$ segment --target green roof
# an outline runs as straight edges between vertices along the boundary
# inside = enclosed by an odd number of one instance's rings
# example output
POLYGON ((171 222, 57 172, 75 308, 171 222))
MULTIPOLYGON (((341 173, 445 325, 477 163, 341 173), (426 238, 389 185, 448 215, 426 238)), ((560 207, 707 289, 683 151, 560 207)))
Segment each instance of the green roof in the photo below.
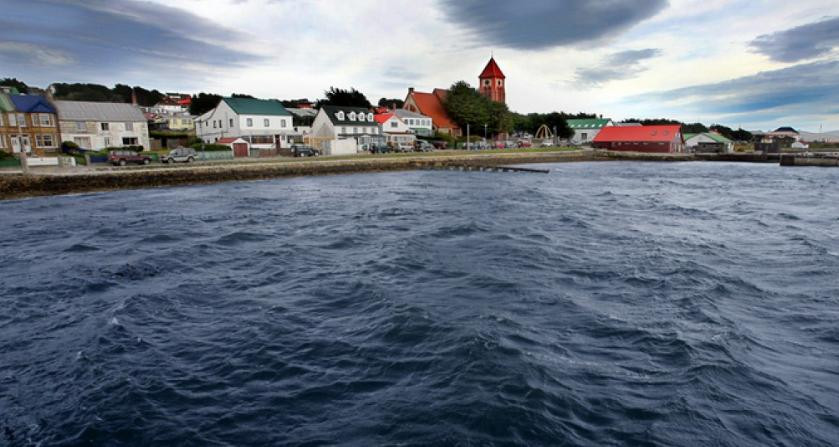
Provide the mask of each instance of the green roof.
POLYGON ((0 112, 14 112, 16 109, 10 98, 7 94, 0 92, 0 112))
POLYGON ((712 132, 704 132, 702 133, 688 133, 684 134, 685 141, 700 135, 706 136, 706 137, 711 139, 717 143, 721 143, 726 144, 733 142, 722 135, 712 132))
POLYGON ((572 129, 599 129, 604 127, 608 125, 611 121, 610 119, 567 119, 568 126, 572 129))
POLYGON ((248 98, 231 97, 223 99, 238 115, 253 115, 292 116, 278 100, 267 100, 248 98))

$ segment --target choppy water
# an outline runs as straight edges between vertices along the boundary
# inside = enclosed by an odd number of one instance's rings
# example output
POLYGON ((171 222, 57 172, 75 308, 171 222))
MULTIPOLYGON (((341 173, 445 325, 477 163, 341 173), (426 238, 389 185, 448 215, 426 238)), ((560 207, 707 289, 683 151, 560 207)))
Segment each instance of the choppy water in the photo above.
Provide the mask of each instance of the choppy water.
POLYGON ((839 170, 740 164, 582 163, 553 165, 550 175, 433 172, 429 171, 289 179, 0 202, 0 444, 19 445, 685 445, 837 445, 839 433, 839 170))

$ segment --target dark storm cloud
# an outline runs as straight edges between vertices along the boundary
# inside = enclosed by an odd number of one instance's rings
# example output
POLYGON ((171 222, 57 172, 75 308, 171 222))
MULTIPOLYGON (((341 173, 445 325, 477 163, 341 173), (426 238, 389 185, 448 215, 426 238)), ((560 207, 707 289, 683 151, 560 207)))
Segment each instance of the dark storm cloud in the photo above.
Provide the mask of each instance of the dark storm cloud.
POLYGON ((204 19, 179 9, 142 2, 123 0, 60 1, 38 0, 5 0, 0 22, 0 60, 4 66, 29 73, 3 73, 23 77, 35 73, 42 76, 44 66, 64 66, 62 73, 68 73, 67 68, 73 68, 85 74, 109 72, 115 78, 121 71, 149 70, 150 76, 158 72, 174 73, 180 70, 193 70, 198 66, 230 66, 242 64, 255 59, 252 55, 225 46, 241 40, 243 36, 234 31, 222 28, 204 19), (32 50, 36 57, 27 57, 26 49, 32 50))
POLYGON ((646 60, 659 56, 662 50, 656 49, 643 49, 641 50, 629 50, 616 53, 609 56, 596 66, 582 68, 576 69, 575 84, 582 86, 597 86, 609 81, 616 80, 630 79, 647 70, 646 60))
POLYGON ((796 65, 783 69, 764 72, 727 81, 700 85, 627 98, 627 102, 649 102, 674 105, 685 112, 698 112, 725 115, 780 117, 827 114, 839 103, 839 61, 824 61, 796 65))
POLYGON ((668 0, 537 0, 521 1, 499 0, 443 0, 450 20, 457 24, 464 26, 480 39, 488 44, 521 49, 538 49, 555 46, 570 45, 599 40, 612 36, 654 15, 668 5, 668 0))
POLYGON ((781 62, 795 62, 814 58, 828 54, 835 48, 839 47, 839 16, 785 30, 760 36, 751 42, 750 46, 756 51, 768 56, 772 59, 781 62))

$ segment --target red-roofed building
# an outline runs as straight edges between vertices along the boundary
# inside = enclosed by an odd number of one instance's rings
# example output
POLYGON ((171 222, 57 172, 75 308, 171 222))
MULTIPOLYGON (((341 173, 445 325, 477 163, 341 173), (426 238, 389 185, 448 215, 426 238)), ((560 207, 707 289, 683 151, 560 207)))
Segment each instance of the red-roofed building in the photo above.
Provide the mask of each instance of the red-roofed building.
POLYGON ((652 126, 621 127, 617 126, 602 128, 593 141, 593 146, 596 148, 617 151, 646 152, 668 153, 683 152, 685 145, 680 125, 656 125, 652 126))
POLYGON ((483 95, 496 102, 505 103, 506 98, 505 89, 505 76, 492 56, 483 71, 479 76, 479 90, 483 95))
POLYGON ((215 144, 230 146, 234 153, 234 157, 248 157, 250 154, 250 145, 247 141, 242 138, 238 137, 224 137, 218 139, 215 144))
POLYGON ((434 89, 432 93, 419 92, 414 90, 414 88, 410 88, 404 104, 404 109, 430 117, 432 121, 433 130, 439 132, 456 136, 461 136, 462 132, 458 125, 450 118, 445 109, 443 103, 448 91, 443 89, 434 89))

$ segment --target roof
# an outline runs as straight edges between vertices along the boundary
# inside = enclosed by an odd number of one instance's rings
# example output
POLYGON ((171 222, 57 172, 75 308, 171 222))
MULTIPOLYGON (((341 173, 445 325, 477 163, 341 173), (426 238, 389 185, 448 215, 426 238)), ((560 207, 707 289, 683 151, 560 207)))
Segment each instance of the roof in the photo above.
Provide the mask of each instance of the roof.
POLYGON ((790 127, 780 127, 773 132, 784 132, 799 133, 794 128, 790 127))
POLYGON ((405 109, 397 109, 396 108, 395 113, 399 118, 429 118, 428 116, 418 113, 405 109))
POLYGON ((394 116, 394 113, 382 113, 374 116, 375 121, 379 123, 379 124, 383 124, 389 120, 390 118, 394 116))
POLYGON ((48 102, 46 98, 40 95, 10 95, 11 102, 14 104, 15 108, 18 112, 31 113, 56 113, 55 108, 48 102))
POLYGON ((333 124, 338 125, 369 125, 376 122, 374 121, 367 120, 367 115, 372 113, 368 109, 361 107, 350 107, 326 105, 321 108, 333 124), (349 120, 349 114, 353 112, 365 115, 364 121, 356 120, 349 120), (338 112, 344 112, 344 120, 339 119, 337 115, 338 112))
POLYGON ((14 103, 13 103, 8 95, 0 91, 0 112, 13 112, 15 109, 14 103))
POLYGON ((505 79, 505 76, 496 62, 492 56, 491 58, 482 72, 479 77, 480 79, 487 78, 496 78, 505 79))
POLYGON ((730 143, 732 141, 722 135, 714 132, 704 132, 702 133, 689 133, 683 134, 685 141, 689 140, 698 136, 704 136, 712 140, 717 143, 721 143, 726 144, 730 143))
POLYGON ((637 126, 627 127, 609 126, 602 129, 595 138, 593 142, 669 142, 673 140, 675 136, 680 134, 681 125, 654 125, 652 126, 637 126))
POLYGON ((291 115, 279 101, 275 100, 266 100, 251 98, 229 97, 223 99, 238 115, 259 115, 282 116, 289 116, 291 115))
POLYGON ((444 107, 442 102, 447 94, 447 90, 439 89, 435 89, 433 93, 427 93, 415 91, 409 92, 409 96, 413 97, 416 104, 422 114, 431 118, 435 126, 439 128, 449 128, 454 129, 459 127, 448 115, 444 107))
POLYGON ((611 121, 610 119, 571 119, 567 120, 568 126, 572 129, 597 129, 602 128, 607 126, 611 121))
POLYGON ((57 100, 55 103, 59 116, 59 120, 72 121, 89 121, 112 122, 145 122, 146 118, 138 106, 128 103, 89 102, 85 101, 75 101, 57 100))
MULTIPOLYGON (((239 137, 224 137, 219 139, 218 139, 216 143, 219 144, 230 144, 242 139, 239 137)), ((248 141, 244 140, 242 140, 246 142, 248 141)))
POLYGON ((290 113, 298 117, 313 117, 317 115, 318 110, 311 108, 285 108, 290 113))

